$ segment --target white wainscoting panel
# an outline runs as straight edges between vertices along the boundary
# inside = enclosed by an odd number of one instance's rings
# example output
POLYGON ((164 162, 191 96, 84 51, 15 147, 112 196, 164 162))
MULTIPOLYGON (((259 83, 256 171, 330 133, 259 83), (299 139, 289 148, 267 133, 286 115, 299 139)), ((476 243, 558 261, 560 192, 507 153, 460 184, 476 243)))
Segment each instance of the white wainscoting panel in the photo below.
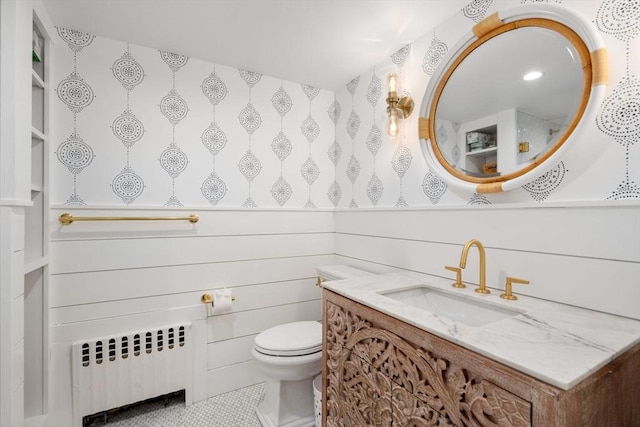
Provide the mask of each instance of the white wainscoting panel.
POLYGON ((207 377, 208 389, 208 395, 213 396, 231 391, 237 389, 239 383, 243 387, 265 381, 255 366, 253 360, 248 361, 208 371, 207 377))
POLYGON ((57 252, 52 252, 52 274, 84 272, 89 271, 101 271, 126 268, 150 268, 171 265, 183 265, 222 262, 230 262, 245 259, 257 259, 315 255, 320 251, 325 254, 333 248, 333 233, 308 233, 306 234, 276 234, 272 235, 187 237, 127 239, 119 240, 113 239, 99 240, 99 254, 94 251, 96 241, 81 240, 73 241, 56 241, 55 245, 57 252), (65 255, 72 253, 76 256, 72 257, 65 255))
POLYGON ((251 352, 256 334, 252 334, 245 336, 228 340, 219 341, 208 344, 208 352, 207 350, 208 359, 207 363, 208 369, 214 369, 240 362, 245 362, 251 360, 251 352))
POLYGON ((221 315, 209 318, 208 323, 208 341, 213 342, 230 339, 235 337, 256 334, 266 329, 279 324, 290 322, 297 320, 321 320, 321 301, 317 300, 303 302, 295 304, 290 304, 221 315))
MULTIPOLYGON (((563 208, 538 206, 529 208, 435 209, 397 211, 336 211, 336 261, 375 271, 387 271, 397 268, 454 279, 454 274, 444 269, 445 265, 458 266, 462 248, 469 239, 476 238, 485 245, 487 256, 487 286, 496 289, 503 289, 506 275, 519 277, 532 281, 528 286, 514 286, 514 293, 546 299, 629 317, 640 318, 640 211, 638 203, 619 203, 613 204, 593 204, 567 205, 563 208)), ((462 281, 478 284, 478 251, 472 247, 462 281)))
MULTIPOLYGON (((52 352, 52 366, 69 366, 71 343, 77 340, 188 321, 193 325, 193 401, 260 382, 264 380, 253 366, 250 351, 254 336, 266 328, 283 322, 320 319, 321 291, 316 285, 316 266, 335 263, 333 211, 225 210, 211 209, 195 212, 201 217, 196 224, 178 221, 77 222, 64 226, 59 224, 58 215, 69 210, 74 216, 184 216, 193 212, 173 209, 99 209, 53 208, 50 219, 52 234, 50 268, 50 313, 52 352), (207 317, 207 307, 200 302, 201 295, 224 287, 231 288, 236 299, 229 313, 207 317)), ((53 373, 52 384, 54 388, 51 419, 57 425, 68 425, 71 401, 70 371, 64 368, 53 373)))

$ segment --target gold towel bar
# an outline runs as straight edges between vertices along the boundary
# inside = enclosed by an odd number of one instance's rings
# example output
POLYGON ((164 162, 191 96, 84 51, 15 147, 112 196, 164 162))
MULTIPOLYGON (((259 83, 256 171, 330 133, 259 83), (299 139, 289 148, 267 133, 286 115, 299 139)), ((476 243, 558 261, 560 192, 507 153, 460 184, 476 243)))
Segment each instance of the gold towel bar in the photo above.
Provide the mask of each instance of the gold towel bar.
POLYGON ((59 218, 59 222, 64 225, 68 225, 75 221, 118 221, 141 220, 166 220, 170 221, 175 220, 187 220, 193 223, 198 222, 199 218, 197 214, 192 214, 186 217, 75 217, 69 213, 62 213, 59 218))

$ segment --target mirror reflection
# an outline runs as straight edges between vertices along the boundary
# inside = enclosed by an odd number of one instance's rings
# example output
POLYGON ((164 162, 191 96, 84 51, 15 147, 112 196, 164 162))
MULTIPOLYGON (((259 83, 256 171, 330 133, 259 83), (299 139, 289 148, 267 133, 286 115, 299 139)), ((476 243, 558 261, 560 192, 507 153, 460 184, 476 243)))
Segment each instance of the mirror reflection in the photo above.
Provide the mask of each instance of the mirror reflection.
POLYGON ((470 52, 455 68, 446 82, 439 97, 435 98, 436 104, 434 129, 436 145, 442 157, 452 168, 466 176, 486 178, 497 177, 516 172, 536 162, 557 144, 562 142, 567 136, 581 104, 585 87, 581 58, 572 43, 563 35, 552 29, 534 26, 513 29, 493 37, 470 52))

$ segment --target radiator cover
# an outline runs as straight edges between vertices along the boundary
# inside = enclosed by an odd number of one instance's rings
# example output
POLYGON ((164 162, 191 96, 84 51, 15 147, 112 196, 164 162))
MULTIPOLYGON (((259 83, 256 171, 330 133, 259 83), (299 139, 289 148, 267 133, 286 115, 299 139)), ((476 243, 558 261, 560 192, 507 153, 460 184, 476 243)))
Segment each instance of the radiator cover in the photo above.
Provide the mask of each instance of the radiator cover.
POLYGON ((100 337, 74 342, 72 347, 73 414, 74 426, 81 427, 83 417, 184 389, 186 404, 190 405, 192 401, 191 392, 192 376, 190 346, 191 334, 191 323, 149 329, 111 336, 100 337))

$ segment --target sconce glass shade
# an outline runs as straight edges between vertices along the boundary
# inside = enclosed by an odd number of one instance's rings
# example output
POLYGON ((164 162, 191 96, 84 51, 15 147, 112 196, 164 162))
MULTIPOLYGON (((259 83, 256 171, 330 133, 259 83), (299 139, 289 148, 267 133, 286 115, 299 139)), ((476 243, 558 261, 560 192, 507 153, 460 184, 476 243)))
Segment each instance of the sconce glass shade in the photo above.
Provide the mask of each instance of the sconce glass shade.
POLYGON ((390 73, 388 76, 388 89, 389 93, 394 92, 398 92, 399 81, 398 76, 398 75, 394 73, 390 73))
POLYGON ((388 113, 389 117, 387 125, 387 134, 392 137, 394 137, 400 132, 401 124, 401 120, 403 112, 397 108, 389 108, 388 113))
POLYGON ((389 136, 394 137, 400 132, 402 119, 408 118, 413 109, 414 105, 413 101, 410 96, 404 96, 400 99, 398 95, 400 85, 399 76, 395 73, 390 73, 387 78, 388 86, 388 96, 386 100, 387 104, 387 111, 389 118, 387 126, 387 132, 389 136))

